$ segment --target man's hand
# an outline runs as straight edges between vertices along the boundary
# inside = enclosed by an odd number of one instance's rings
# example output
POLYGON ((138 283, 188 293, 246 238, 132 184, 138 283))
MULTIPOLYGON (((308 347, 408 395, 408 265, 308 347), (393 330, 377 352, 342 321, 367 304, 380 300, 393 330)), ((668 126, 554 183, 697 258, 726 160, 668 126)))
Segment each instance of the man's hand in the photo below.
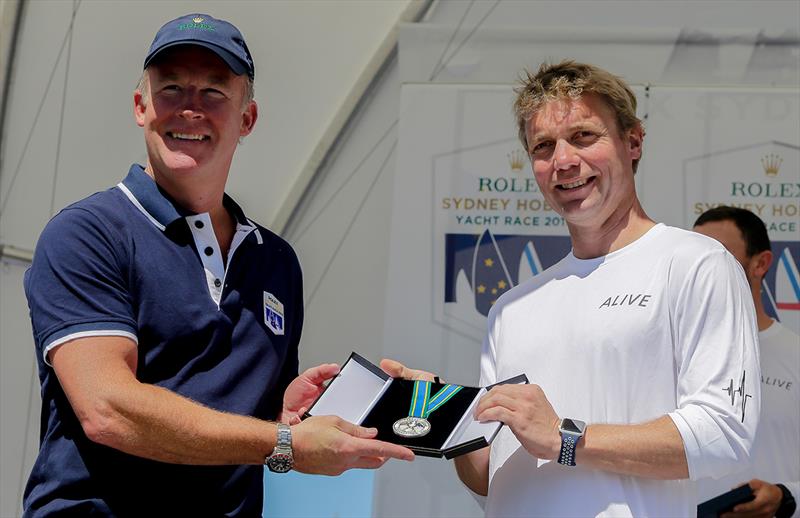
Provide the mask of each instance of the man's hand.
POLYGON ((500 421, 508 426, 526 450, 534 457, 553 460, 558 457, 561 447, 561 438, 558 430, 560 419, 553 409, 540 386, 532 384, 508 384, 493 387, 479 402, 474 415, 480 421, 500 421))
POLYGON ((413 451, 401 446, 373 439, 377 434, 377 429, 358 426, 335 416, 313 416, 292 427, 292 443, 296 470, 305 473, 329 475, 338 475, 351 468, 364 468, 373 469, 382 466, 388 459, 393 458, 410 461, 414 459, 413 451))
POLYGON ((770 518, 774 517, 780 505, 783 495, 781 489, 775 485, 769 483, 758 479, 753 479, 748 484, 752 489, 756 499, 752 501, 736 505, 732 512, 722 514, 720 518, 770 518))
POLYGON ((414 380, 434 381, 435 375, 427 371, 411 369, 405 366, 401 363, 390 359, 384 359, 379 363, 382 370, 394 378, 398 378, 414 380))
POLYGON ((291 382, 284 393, 282 413, 278 417, 279 421, 291 425, 299 423, 302 416, 324 390, 324 383, 336 376, 339 372, 339 366, 335 364, 324 364, 307 369, 291 382))

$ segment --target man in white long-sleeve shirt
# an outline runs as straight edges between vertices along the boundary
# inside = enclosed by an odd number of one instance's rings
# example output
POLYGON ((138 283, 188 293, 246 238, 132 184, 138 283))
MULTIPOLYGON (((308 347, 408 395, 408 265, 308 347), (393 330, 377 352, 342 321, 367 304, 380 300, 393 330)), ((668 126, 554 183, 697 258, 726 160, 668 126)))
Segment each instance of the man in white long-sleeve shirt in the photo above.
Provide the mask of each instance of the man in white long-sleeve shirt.
POLYGON ((705 479, 699 485, 699 501, 704 501, 745 483, 750 484, 756 499, 733 508, 732 517, 772 517, 787 518, 795 514, 796 506, 795 499, 800 493, 800 336, 771 318, 767 313, 762 302, 762 282, 773 260, 769 237, 764 223, 753 212, 740 208, 723 206, 711 209, 700 215, 694 225, 695 231, 720 241, 742 265, 752 292, 758 322, 761 362, 762 402, 760 423, 753 448, 752 464, 740 471, 717 480, 705 479))
POLYGON ((491 446, 455 459, 459 476, 472 491, 487 496, 486 513, 490 516, 687 516, 695 513, 695 487, 688 479, 723 475, 748 459, 758 420, 760 396, 756 322, 748 287, 738 264, 719 243, 698 234, 656 223, 646 215, 635 192, 634 174, 643 150, 644 129, 636 115, 636 97, 622 80, 597 67, 568 61, 553 65, 546 64, 522 82, 515 105, 520 137, 531 159, 533 174, 544 198, 566 221, 572 241, 572 252, 559 263, 503 295, 491 309, 481 362, 482 386, 525 372, 532 384, 495 386, 480 402, 475 414, 479 420, 499 420, 506 424, 491 446))

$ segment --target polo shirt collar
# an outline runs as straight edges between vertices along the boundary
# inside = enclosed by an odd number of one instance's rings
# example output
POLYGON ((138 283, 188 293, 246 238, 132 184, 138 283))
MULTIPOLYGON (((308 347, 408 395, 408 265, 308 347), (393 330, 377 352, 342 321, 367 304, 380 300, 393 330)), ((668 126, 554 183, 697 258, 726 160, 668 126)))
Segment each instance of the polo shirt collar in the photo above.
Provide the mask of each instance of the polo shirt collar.
MULTIPOLYGON (((133 164, 124 180, 118 186, 134 205, 157 227, 162 231, 175 221, 195 214, 178 205, 167 193, 160 189, 154 180, 146 173, 141 165, 133 164)), ((226 194, 224 194, 223 204, 237 221, 237 227, 252 227, 252 223, 246 218, 240 206, 226 194)))

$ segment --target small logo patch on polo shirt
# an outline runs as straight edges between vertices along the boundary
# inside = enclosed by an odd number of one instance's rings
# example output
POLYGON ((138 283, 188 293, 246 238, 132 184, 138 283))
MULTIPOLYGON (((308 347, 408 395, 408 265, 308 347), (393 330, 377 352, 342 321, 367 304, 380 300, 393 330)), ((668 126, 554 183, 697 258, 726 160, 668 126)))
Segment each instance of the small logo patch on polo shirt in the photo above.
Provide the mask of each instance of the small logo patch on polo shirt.
POLYGON ((274 296, 271 293, 264 291, 264 320, 269 329, 276 335, 284 335, 284 305, 274 296))

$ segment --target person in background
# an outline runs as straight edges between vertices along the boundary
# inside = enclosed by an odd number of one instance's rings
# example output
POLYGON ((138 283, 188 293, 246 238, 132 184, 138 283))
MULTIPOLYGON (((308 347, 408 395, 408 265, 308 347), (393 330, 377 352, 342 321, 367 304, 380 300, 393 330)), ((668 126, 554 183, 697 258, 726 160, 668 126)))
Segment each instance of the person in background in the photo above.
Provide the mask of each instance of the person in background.
MULTIPOLYGON (((238 142, 252 132, 259 112, 253 98, 254 64, 241 32, 230 23, 198 12, 172 20, 159 30, 144 61, 144 72, 133 96, 133 117, 144 133, 147 163, 133 165, 119 185, 72 204, 53 217, 42 233, 24 282, 33 326, 42 396, 40 450, 24 493, 24 516, 262 516, 264 463, 275 472, 297 471, 334 475, 351 468, 378 468, 389 458, 414 459, 411 450, 373 439, 378 433, 330 416, 299 418, 339 369, 334 363, 311 368, 298 377, 298 348, 303 320, 302 275, 295 253, 283 239, 250 220, 224 190, 238 142)), ((107 168, 88 159, 84 167, 107 168)))
POLYGON ((800 493, 800 337, 767 314, 762 298, 763 280, 773 261, 773 255, 766 227, 761 219, 751 211, 735 207, 721 206, 709 210, 700 215, 694 223, 694 231, 716 239, 739 261, 749 284, 756 312, 759 334, 762 401, 760 423, 753 448, 752 462, 747 469, 717 480, 706 479, 699 482, 699 501, 704 501, 745 483, 749 484, 756 496, 753 501, 737 505, 728 517, 773 517, 786 518, 793 515, 796 509, 795 499, 800 493))

